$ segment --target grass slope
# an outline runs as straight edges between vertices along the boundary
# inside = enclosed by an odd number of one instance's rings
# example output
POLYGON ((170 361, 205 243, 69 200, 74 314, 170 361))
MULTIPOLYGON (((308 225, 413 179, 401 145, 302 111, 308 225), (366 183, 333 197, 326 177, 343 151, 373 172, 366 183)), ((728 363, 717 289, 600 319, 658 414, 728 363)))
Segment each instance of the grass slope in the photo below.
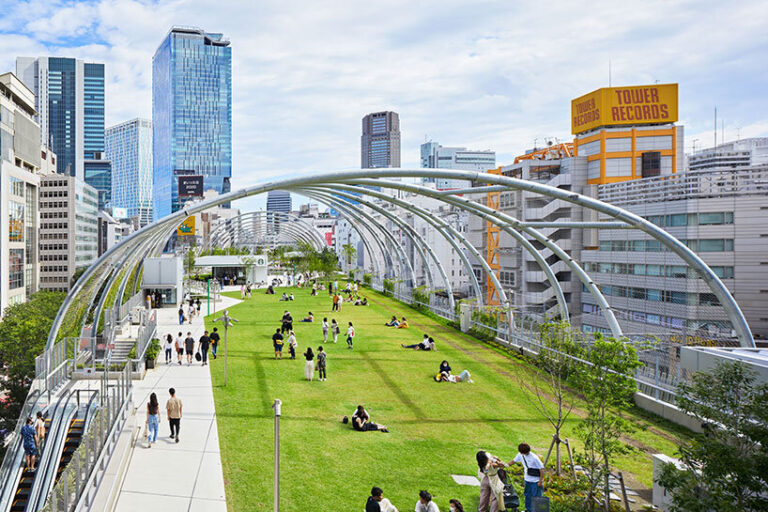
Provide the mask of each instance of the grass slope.
MULTIPOLYGON (((476 475, 475 452, 482 447, 507 460, 515 456, 517 443, 527 441, 543 459, 553 434, 549 425, 524 396, 515 377, 526 373, 525 365, 496 350, 377 293, 366 291, 372 305, 363 308, 344 304, 343 312, 331 314, 328 295, 309 296, 309 290, 295 289, 295 302, 278 302, 277 296, 258 293, 229 311, 239 321, 229 334, 229 386, 223 387, 223 357, 211 363, 228 509, 235 512, 271 510, 273 479, 273 398, 284 401, 281 428, 281 509, 287 512, 308 510, 361 511, 372 484, 379 486, 400 510, 411 510, 421 488, 431 491, 441 509, 448 509, 448 498, 459 498, 468 510, 476 509, 478 488, 455 485, 449 474, 476 475), (328 382, 305 382, 303 352, 309 344, 315 351, 322 342, 321 318, 336 318, 342 327, 339 344, 325 344, 328 355, 328 382), (299 346, 297 361, 288 360, 287 346, 282 361, 274 361, 271 337, 286 307, 292 313, 299 346), (387 425, 392 433, 356 432, 339 420, 345 415, 351 416, 357 404, 364 404, 375 422, 387 425), (432 379, 443 359, 447 359, 457 375, 464 368, 471 371, 475 384, 435 383, 432 379), (417 343, 426 331, 436 339, 438 352, 403 350, 399 343, 417 343), (394 314, 408 317, 411 329, 399 330, 382 325, 394 314), (347 321, 353 321, 357 332, 354 350, 347 350, 343 335, 347 321), (316 323, 299 323, 309 310, 315 314, 316 323)), ((646 452, 674 453, 673 431, 638 415, 631 417, 640 428, 632 436, 632 444, 640 448, 619 460, 620 468, 646 486, 651 485, 651 461, 646 452)), ((578 418, 573 416, 564 430, 569 437, 578 418)), ((211 329, 213 316, 208 316, 205 323, 211 329)))

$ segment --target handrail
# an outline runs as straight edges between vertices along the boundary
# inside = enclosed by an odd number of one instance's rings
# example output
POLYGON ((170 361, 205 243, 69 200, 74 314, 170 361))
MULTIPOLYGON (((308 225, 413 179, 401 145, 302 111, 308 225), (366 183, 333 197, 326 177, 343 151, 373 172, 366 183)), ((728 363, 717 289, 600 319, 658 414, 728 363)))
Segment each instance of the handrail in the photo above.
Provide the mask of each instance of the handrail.
POLYGON ((4 511, 8 509, 16 490, 18 479, 12 475, 14 472, 21 473, 21 462, 23 458, 23 452, 22 441, 20 433, 21 429, 26 423, 26 418, 32 416, 41 408, 40 403, 44 398, 43 393, 39 390, 33 390, 27 398, 22 408, 22 412, 17 423, 15 430, 6 436, 6 453, 0 468, 0 510, 4 511))

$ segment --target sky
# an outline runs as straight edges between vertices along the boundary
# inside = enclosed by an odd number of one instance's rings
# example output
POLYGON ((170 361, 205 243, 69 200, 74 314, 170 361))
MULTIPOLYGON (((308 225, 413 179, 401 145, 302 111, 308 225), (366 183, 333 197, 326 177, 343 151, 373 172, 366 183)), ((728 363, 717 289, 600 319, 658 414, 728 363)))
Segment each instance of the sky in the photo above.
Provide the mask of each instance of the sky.
MULTIPOLYGON (((135 117, 151 118, 152 56, 172 25, 195 26, 230 38, 233 58, 233 189, 284 175, 353 168, 360 166, 361 117, 370 112, 392 109, 400 114, 403 167, 419 167, 419 144, 431 139, 444 145, 495 150, 498 165, 511 164, 515 156, 548 140, 570 141, 570 100, 609 83, 615 86, 679 82, 679 124, 685 125, 685 151, 712 145, 715 106, 727 140, 768 134, 768 2, 760 1, 560 1, 403 1, 371 2, 305 1, 101 0, 77 2, 54 0, 5 0, 0 9, 0 72, 14 71, 16 56, 65 56, 106 63, 107 127, 135 117)), ((252 208, 264 205, 263 198, 242 205, 252 208)))

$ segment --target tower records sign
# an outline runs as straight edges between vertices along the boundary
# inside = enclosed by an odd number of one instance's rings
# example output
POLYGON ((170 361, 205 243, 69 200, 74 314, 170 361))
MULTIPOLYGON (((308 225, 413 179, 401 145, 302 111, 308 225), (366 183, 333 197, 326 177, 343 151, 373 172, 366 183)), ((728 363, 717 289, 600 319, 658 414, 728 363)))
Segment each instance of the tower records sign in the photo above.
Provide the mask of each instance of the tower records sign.
POLYGON ((204 177, 201 175, 182 175, 178 177, 178 197, 203 197, 203 191, 204 177))
POLYGON ((602 88, 572 100, 572 133, 577 134, 602 126, 615 126, 671 123, 678 120, 678 84, 657 84, 641 86, 602 88))

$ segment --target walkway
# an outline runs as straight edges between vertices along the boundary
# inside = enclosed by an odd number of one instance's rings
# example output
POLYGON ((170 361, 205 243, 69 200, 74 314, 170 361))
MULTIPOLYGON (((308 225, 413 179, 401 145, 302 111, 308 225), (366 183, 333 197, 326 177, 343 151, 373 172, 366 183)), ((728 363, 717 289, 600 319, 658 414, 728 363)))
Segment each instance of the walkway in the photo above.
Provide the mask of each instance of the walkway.
MULTIPOLYGON (((156 392, 161 406, 161 423, 157 442, 150 450, 141 436, 132 453, 115 509, 118 512, 152 511, 173 512, 226 512, 225 494, 211 379, 209 369, 195 362, 190 366, 176 364, 164 365, 164 354, 160 353, 156 369, 148 371, 144 381, 134 381, 134 402, 138 410, 137 421, 143 426, 149 393, 156 392), (169 428, 165 412, 165 405, 170 387, 174 387, 183 404, 183 415, 178 445, 169 438, 169 428)), ((197 341, 204 330, 201 318, 196 318, 191 325, 178 326, 177 309, 158 309, 158 337, 164 337, 167 333, 190 332, 197 341)), ((224 297, 216 306, 217 312, 240 301, 224 297)), ((201 312, 206 313, 206 303, 201 312)))

